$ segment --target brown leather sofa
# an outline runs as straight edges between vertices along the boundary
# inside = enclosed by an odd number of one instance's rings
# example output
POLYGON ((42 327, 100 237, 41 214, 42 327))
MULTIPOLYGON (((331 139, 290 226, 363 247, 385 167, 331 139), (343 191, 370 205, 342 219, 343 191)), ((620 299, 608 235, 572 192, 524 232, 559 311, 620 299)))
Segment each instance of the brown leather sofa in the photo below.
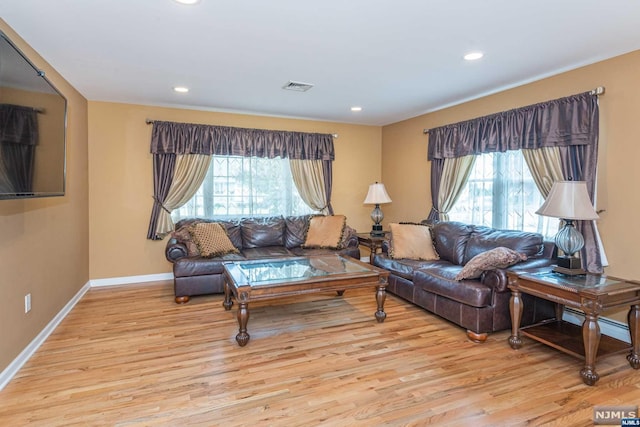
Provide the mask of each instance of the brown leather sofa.
POLYGON ((175 303, 187 303, 191 296, 224 292, 223 262, 233 260, 273 258, 332 253, 338 253, 360 259, 357 236, 352 228, 345 226, 341 243, 342 249, 310 248, 302 248, 311 215, 305 216, 249 218, 229 220, 186 219, 178 222, 175 227, 175 231, 167 242, 165 253, 167 260, 173 263, 175 303), (241 252, 237 254, 228 254, 213 258, 205 258, 198 255, 187 230, 194 222, 218 222, 224 226, 232 243, 241 252))
MULTIPOLYGON (((389 242, 383 242, 383 252, 374 256, 374 265, 391 271, 387 290, 466 329, 468 338, 476 342, 486 341, 488 333, 511 328, 509 305, 510 294, 505 268, 486 271, 477 279, 454 280, 456 276, 469 261, 476 255, 497 247, 506 247, 527 255, 527 260, 507 268, 511 270, 527 270, 553 265, 554 244, 550 242, 545 242, 540 234, 517 231, 501 230, 455 222, 441 222, 430 226, 435 249, 439 256, 438 260, 427 261, 406 259, 392 259, 389 255, 389 242)), ((526 325, 555 317, 555 306, 547 301, 523 294, 524 310, 521 324, 526 325)))

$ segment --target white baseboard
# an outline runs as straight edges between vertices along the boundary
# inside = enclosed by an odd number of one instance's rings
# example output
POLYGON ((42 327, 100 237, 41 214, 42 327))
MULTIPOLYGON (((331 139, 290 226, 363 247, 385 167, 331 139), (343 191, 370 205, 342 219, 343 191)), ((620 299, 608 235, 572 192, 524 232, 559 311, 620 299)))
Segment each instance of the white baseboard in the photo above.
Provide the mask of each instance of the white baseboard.
POLYGON ((0 391, 4 388, 30 358, 46 340, 77 303, 86 293, 90 288, 90 283, 87 282, 31 342, 27 346, 0 374, 0 391))
MULTIPOLYGON (((598 323, 600 327, 601 333, 625 342, 631 343, 628 325, 608 318, 599 318, 598 323)), ((563 320, 581 326, 584 321, 585 317, 584 313, 580 312, 580 311, 565 307, 563 315, 563 320)))
POLYGON ((90 280, 90 286, 95 287, 116 286, 121 285, 142 283, 149 282, 173 280, 174 278, 173 273, 161 273, 157 274, 144 275, 120 277, 101 279, 90 280))

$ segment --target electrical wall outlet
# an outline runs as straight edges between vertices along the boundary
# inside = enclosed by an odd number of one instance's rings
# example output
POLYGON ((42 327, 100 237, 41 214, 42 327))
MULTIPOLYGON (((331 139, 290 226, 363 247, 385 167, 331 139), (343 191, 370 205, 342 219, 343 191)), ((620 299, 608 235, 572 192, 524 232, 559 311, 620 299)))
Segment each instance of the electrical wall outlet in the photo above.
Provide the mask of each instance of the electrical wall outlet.
POLYGON ((30 312, 31 308, 31 295, 30 293, 25 295, 24 303, 25 305, 25 313, 26 313, 30 312))

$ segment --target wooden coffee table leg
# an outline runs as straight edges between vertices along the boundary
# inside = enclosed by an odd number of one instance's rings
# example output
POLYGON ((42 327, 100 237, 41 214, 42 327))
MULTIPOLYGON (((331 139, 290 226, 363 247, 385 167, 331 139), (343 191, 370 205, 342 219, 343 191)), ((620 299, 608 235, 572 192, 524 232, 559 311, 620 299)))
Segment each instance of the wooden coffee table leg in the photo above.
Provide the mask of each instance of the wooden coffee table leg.
POLYGON ((378 286, 376 292, 377 310, 375 314, 376 319, 379 323, 384 321, 386 317, 386 313, 384 311, 384 304, 386 297, 386 283, 378 286))
POLYGON ((233 302, 231 298, 231 292, 228 284, 225 280, 224 285, 224 292, 225 298, 224 296, 223 306, 227 311, 231 309, 233 302))
POLYGON ((636 305, 632 305, 628 314, 628 324, 630 332, 630 336, 632 345, 632 349, 630 353, 627 357, 628 362, 633 369, 640 369, 640 305, 636 305))
POLYGON ((585 366, 580 372, 584 383, 588 385, 593 385, 598 381, 599 377, 595 369, 595 364, 597 352, 601 335, 599 326, 597 321, 598 315, 593 313, 585 312, 585 318, 582 329, 584 343, 585 357, 585 366))
POLYGON ((522 341, 520 337, 520 325, 523 309, 521 294, 519 290, 512 289, 509 306, 511 318, 512 327, 512 331, 511 335, 508 339, 509 344, 512 349, 519 349, 522 345, 522 341))
POLYGON ((236 340, 239 346, 243 347, 248 343, 250 336, 247 332, 247 326, 249 315, 248 304, 244 302, 240 302, 238 310, 237 317, 239 325, 239 332, 236 336, 236 340))

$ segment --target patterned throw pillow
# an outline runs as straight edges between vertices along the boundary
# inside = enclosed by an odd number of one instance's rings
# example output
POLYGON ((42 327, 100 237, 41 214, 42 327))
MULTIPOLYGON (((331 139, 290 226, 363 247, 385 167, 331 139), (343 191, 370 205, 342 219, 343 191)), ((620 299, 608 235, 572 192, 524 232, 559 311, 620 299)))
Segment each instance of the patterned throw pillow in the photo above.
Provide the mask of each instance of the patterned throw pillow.
POLYGON ((460 280, 480 277, 484 271, 492 270, 502 268, 506 268, 527 259, 526 255, 505 247, 498 247, 475 256, 465 265, 455 278, 455 280, 460 280))
POLYGON ((172 237, 176 239, 180 243, 184 244, 187 249, 187 256, 196 256, 200 255, 199 249, 193 240, 190 231, 190 226, 183 226, 178 229, 172 233, 172 237))
POLYGON ((234 246, 228 236, 225 228, 220 223, 206 223, 203 222, 194 224, 190 227, 189 231, 200 252, 201 257, 211 258, 230 253, 239 253, 238 249, 234 246))
POLYGON ((342 215, 323 216, 320 215, 312 217, 309 221, 309 226, 306 235, 305 241, 302 248, 319 248, 342 249, 342 239, 344 230, 346 223, 346 217, 342 215))
POLYGON ((390 257, 394 259, 434 260, 440 259, 434 247, 433 242, 429 226, 420 224, 402 224, 390 223, 391 237, 391 244, 390 257))

